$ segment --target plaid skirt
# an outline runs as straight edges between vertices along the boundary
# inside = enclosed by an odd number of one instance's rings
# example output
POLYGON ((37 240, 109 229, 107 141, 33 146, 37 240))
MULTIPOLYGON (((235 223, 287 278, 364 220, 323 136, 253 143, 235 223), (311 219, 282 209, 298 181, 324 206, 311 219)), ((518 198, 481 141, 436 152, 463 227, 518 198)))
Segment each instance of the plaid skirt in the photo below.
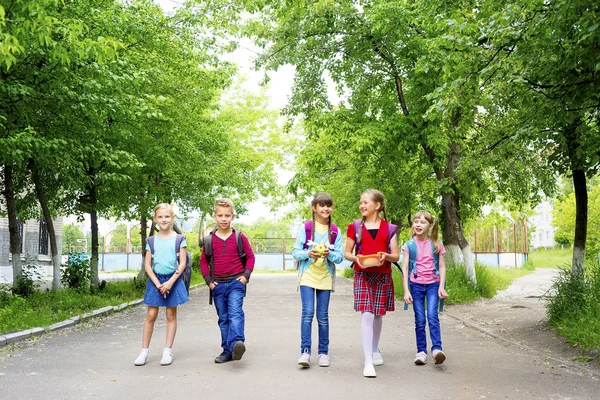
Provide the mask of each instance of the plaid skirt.
POLYGON ((372 313, 376 315, 385 315, 387 311, 395 311, 395 305, 394 288, 391 274, 373 273, 358 271, 354 271, 354 307, 355 311, 372 313))

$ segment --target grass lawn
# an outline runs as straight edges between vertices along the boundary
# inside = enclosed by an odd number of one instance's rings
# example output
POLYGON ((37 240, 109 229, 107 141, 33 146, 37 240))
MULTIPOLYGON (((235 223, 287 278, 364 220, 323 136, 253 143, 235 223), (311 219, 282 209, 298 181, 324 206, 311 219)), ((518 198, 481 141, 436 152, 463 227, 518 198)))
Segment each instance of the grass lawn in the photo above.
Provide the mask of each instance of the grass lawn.
POLYGON ((546 249, 539 249, 529 252, 529 259, 535 268, 554 268, 561 267, 566 265, 570 266, 572 259, 572 249, 569 247, 565 247, 564 249, 558 248, 546 249))

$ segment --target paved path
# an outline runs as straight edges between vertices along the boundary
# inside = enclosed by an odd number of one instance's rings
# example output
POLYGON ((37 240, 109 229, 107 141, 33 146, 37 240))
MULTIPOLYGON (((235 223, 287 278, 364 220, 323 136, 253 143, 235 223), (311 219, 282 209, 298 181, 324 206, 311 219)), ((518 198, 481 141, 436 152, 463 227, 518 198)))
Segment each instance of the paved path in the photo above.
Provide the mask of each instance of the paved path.
MULTIPOLYGON (((431 362, 419 368, 412 363, 415 351, 412 311, 403 311, 399 302, 398 310, 385 316, 381 348, 386 364, 377 368, 377 379, 362 378, 362 352, 360 342, 360 316, 352 310, 352 281, 339 277, 330 308, 331 343, 331 368, 298 369, 300 304, 294 275, 255 275, 252 279, 245 305, 247 317, 247 353, 241 361, 218 365, 212 361, 220 351, 215 309, 207 304, 207 291, 204 287, 192 291, 191 302, 179 308, 179 328, 174 349, 174 365, 161 368, 159 361, 165 334, 164 312, 160 314, 152 343, 149 364, 135 368, 132 363, 139 351, 145 308, 141 306, 116 314, 0 350, 0 392, 3 398, 18 399, 147 399, 167 397, 183 399, 213 398, 226 399, 306 399, 313 396, 330 399, 519 399, 597 399, 600 382, 596 376, 583 373, 579 369, 546 361, 545 357, 534 350, 518 347, 480 332, 447 315, 441 315, 443 340, 448 359, 442 366, 434 366, 431 362)), ((458 309, 448 305, 448 313, 460 314, 458 309)))

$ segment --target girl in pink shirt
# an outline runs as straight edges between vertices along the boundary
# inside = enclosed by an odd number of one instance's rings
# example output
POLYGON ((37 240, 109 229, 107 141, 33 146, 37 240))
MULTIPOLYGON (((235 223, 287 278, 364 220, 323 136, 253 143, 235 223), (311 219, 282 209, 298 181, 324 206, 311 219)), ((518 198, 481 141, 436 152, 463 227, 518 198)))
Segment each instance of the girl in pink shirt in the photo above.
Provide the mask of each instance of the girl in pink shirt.
POLYGON ((419 211, 414 217, 411 229, 411 238, 403 248, 403 261, 402 265, 404 294, 404 299, 407 304, 412 304, 415 316, 415 326, 417 353, 414 361, 415 365, 425 365, 427 358, 427 341, 425 327, 428 322, 432 345, 431 350, 435 364, 442 364, 447 357, 442 350, 441 334, 438 313, 438 307, 439 299, 444 299, 448 297, 445 287, 446 270, 444 258, 445 250, 442 242, 438 240, 438 222, 428 211, 419 211), (425 310, 425 299, 427 304, 427 310, 425 310))

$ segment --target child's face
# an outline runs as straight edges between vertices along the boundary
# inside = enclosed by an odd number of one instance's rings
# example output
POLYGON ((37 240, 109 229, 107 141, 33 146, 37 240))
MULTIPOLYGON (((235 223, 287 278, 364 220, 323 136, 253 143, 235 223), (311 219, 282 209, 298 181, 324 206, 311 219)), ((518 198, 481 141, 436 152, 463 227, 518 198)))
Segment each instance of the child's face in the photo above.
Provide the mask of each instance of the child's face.
POLYGON ((233 210, 229 207, 217 206, 215 212, 214 217, 219 229, 224 230, 229 230, 231 223, 234 218, 233 210))
POLYGON ((332 206, 326 205, 322 205, 318 204, 314 206, 313 207, 313 211, 315 214, 316 219, 321 223, 327 223, 330 216, 331 216, 332 212, 332 206))
POLYGON ((422 215, 415 217, 413 221, 413 227, 414 231, 417 236, 427 236, 430 228, 431 226, 430 222, 422 215))
POLYGON ((360 199, 360 203, 359 208, 363 217, 372 217, 373 215, 377 215, 381 207, 381 203, 373 201, 372 197, 368 194, 363 194, 360 199))
POLYGON ((161 209, 157 210, 155 214, 154 219, 155 223, 159 226, 159 229, 164 231, 169 230, 171 229, 172 223, 172 216, 170 210, 161 208, 161 209))

